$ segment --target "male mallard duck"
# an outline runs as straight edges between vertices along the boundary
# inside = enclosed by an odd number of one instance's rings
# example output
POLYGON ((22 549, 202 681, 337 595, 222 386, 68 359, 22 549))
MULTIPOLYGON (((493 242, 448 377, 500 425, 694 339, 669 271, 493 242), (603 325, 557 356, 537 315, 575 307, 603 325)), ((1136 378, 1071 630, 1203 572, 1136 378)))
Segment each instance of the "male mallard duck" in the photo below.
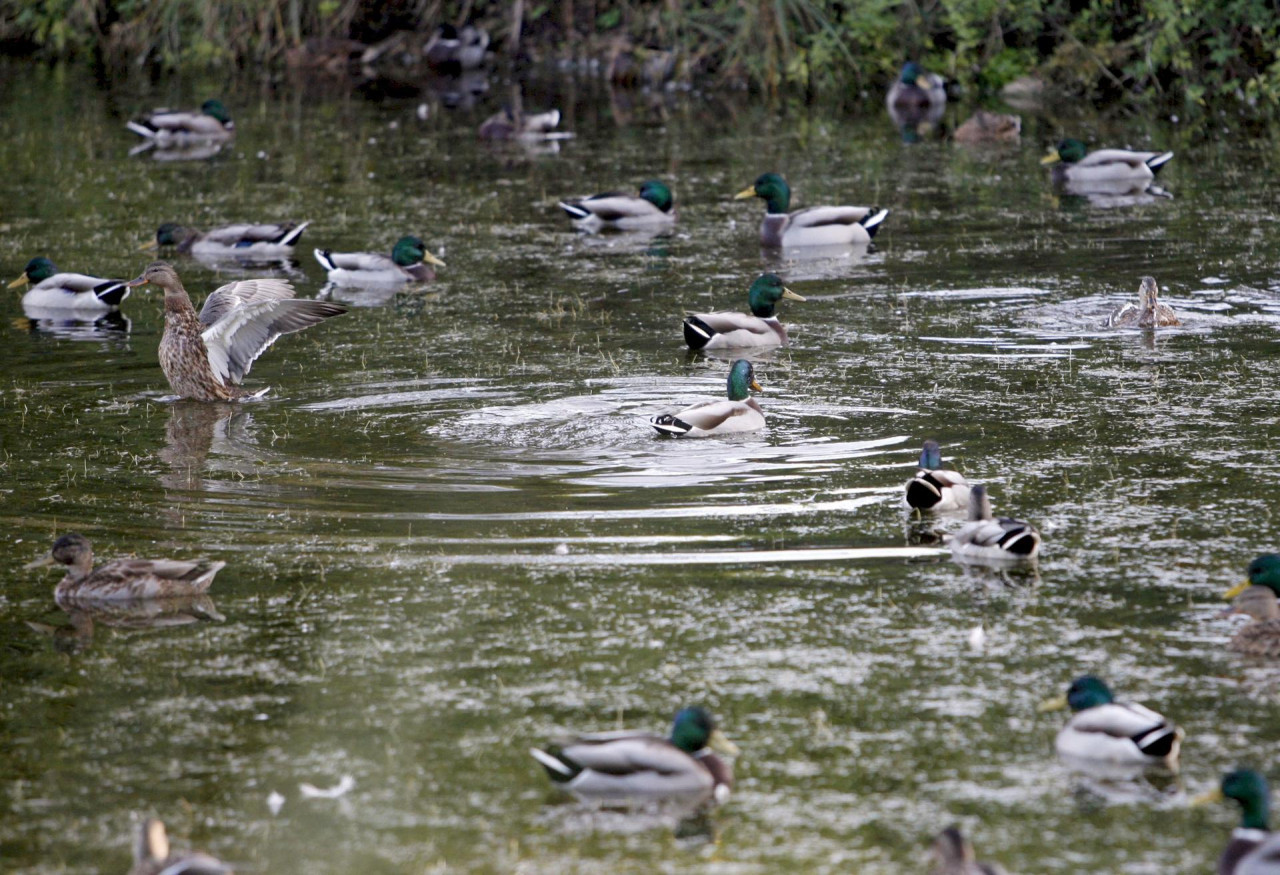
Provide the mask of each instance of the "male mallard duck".
POLYGON ((124 280, 105 279, 76 273, 59 273, 53 263, 46 257, 37 257, 30 260, 19 277, 8 284, 10 288, 35 283, 23 296, 22 302, 25 307, 44 309, 69 309, 83 311, 106 311, 117 307, 130 293, 124 280))
POLYGON ((688 315, 683 322, 684 338, 690 349, 762 348, 785 345, 788 339, 787 332, 775 315, 776 304, 784 298, 804 302, 804 298, 784 286, 781 278, 774 274, 763 274, 754 281, 749 290, 750 315, 733 312, 723 312, 688 315))
POLYGON ((733 782, 731 767, 716 755, 713 750, 729 756, 737 756, 738 750, 717 727, 710 713, 699 706, 681 709, 675 717, 670 739, 628 731, 588 734, 562 740, 544 750, 532 748, 530 752, 554 782, 579 795, 597 797, 685 797, 710 798, 721 804, 728 798, 733 782))
POLYGON ((997 864, 978 862, 972 845, 956 825, 941 831, 935 838, 931 847, 932 866, 929 875, 1006 875, 1006 871, 997 864))
POLYGON ((1069 706, 1074 713, 1056 737, 1055 746, 1059 754, 1073 758, 1123 764, 1176 764, 1184 732, 1161 715, 1139 704, 1114 701, 1111 691, 1103 681, 1093 676, 1082 676, 1071 683, 1066 696, 1048 700, 1040 705, 1040 712, 1056 710, 1069 706))
POLYGON ((489 32, 471 25, 466 25, 460 30, 451 24, 446 23, 439 26, 422 50, 426 65, 437 72, 457 73, 478 68, 482 65, 490 40, 489 32))
POLYGON ((152 262, 129 286, 153 284, 164 290, 165 326, 159 349, 159 361, 169 384, 180 397, 204 401, 228 401, 264 394, 266 389, 250 394, 238 385, 258 357, 281 335, 292 333, 346 312, 348 308, 331 302, 295 299, 292 285, 279 279, 253 279, 229 283, 210 293, 198 315, 175 269, 165 261, 152 262))
POLYGON ((510 139, 520 137, 537 137, 549 135, 559 124, 561 117, 559 110, 553 109, 542 113, 528 114, 512 109, 510 105, 504 105, 500 111, 484 121, 477 132, 482 139, 510 139))
POLYGON ((995 143, 1016 143, 1020 140, 1021 119, 1018 115, 994 113, 983 110, 979 110, 955 130, 953 137, 956 142, 968 144, 995 143))
POLYGON ((1141 277, 1138 303, 1128 302, 1112 314, 1108 324, 1114 327, 1134 327, 1147 328, 1181 325, 1174 310, 1169 306, 1158 301, 1158 285, 1152 276, 1141 277))
POLYGON ((908 507, 925 511, 942 512, 961 510, 969 507, 970 487, 963 475, 955 471, 941 469, 942 462, 939 444, 933 440, 925 440, 919 462, 919 468, 914 477, 905 484, 904 504, 908 507))
POLYGON ((113 560, 94 569, 92 545, 87 538, 77 533, 69 533, 58 538, 49 554, 26 565, 26 569, 42 568, 57 564, 67 565, 67 572, 55 589, 55 599, 135 600, 197 595, 206 591, 226 562, 128 559, 113 560))
POLYGON ((1229 798, 1239 802, 1242 812, 1240 827, 1233 829, 1230 840, 1220 856, 1217 868, 1218 875, 1274 875, 1277 871, 1278 840, 1269 833, 1269 789, 1265 778, 1257 772, 1249 769, 1238 769, 1223 775, 1219 787, 1193 798, 1192 806, 1199 806, 1229 798))
POLYGON ((627 230, 643 229, 673 223, 676 217, 673 210, 674 200, 671 190, 661 181, 652 179, 644 182, 640 187, 638 196, 618 192, 602 193, 580 200, 559 202, 559 206, 574 220, 574 224, 584 229, 593 231, 605 227, 627 230))
POLYGON ((162 144, 187 141, 212 140, 224 140, 233 136, 235 127, 226 109, 220 101, 211 99, 204 102, 198 111, 173 111, 162 109, 156 110, 139 120, 127 122, 128 128, 139 135, 162 144))
POLYGON ((171 850, 163 822, 157 819, 148 819, 140 825, 134 849, 134 862, 129 875, 233 875, 232 870, 229 866, 213 857, 199 852, 175 852, 171 850))
POLYGON ((766 213, 760 232, 762 246, 779 247, 817 245, 868 244, 888 214, 889 210, 872 207, 838 206, 815 206, 788 213, 791 191, 783 177, 775 173, 766 173, 759 176, 752 186, 736 194, 735 199, 758 197, 766 200, 766 213))
POLYGON ((164 223, 158 229, 154 241, 148 241, 142 248, 147 251, 166 246, 175 246, 179 253, 213 258, 270 259, 291 255, 298 239, 309 224, 306 220, 300 223, 288 222, 284 223, 240 224, 216 227, 206 232, 174 223, 164 223))
POLYGON ((1232 599, 1244 592, 1247 587, 1254 586, 1268 587, 1280 598, 1280 554, 1279 553, 1261 554, 1253 559, 1247 567, 1247 575, 1245 580, 1225 593, 1223 598, 1232 599))
POLYGON ((944 80, 938 75, 926 72, 917 62, 911 61, 904 64, 899 77, 890 88, 886 98, 887 106, 892 110, 926 109, 945 105, 947 99, 944 80))
POLYGON ((427 264, 444 267, 446 263, 427 251, 423 240, 413 236, 405 236, 396 242, 390 256, 380 253, 359 252, 351 253, 340 253, 315 248, 314 255, 318 262, 327 269, 329 280, 339 285, 357 286, 362 285, 388 285, 409 282, 426 282, 435 278, 435 274, 427 264))
POLYGON ((1006 517, 994 518, 985 486, 975 485, 969 491, 969 520, 951 539, 952 553, 962 558, 978 560, 1024 560, 1033 558, 1037 554, 1041 544, 1041 537, 1038 531, 1027 522, 1006 517))
POLYGON ((765 416, 759 405, 749 394, 750 388, 759 391, 763 388, 755 381, 753 366, 748 360, 733 361, 728 378, 727 400, 702 402, 673 414, 666 414, 653 417, 650 423, 661 433, 676 436, 686 435, 700 437, 757 431, 765 426, 765 416))
POLYGON ((1086 154, 1085 144, 1076 139, 1064 139, 1042 159, 1042 164, 1053 164, 1053 182, 1060 184, 1065 182, 1086 183, 1106 183, 1124 181, 1140 182, 1152 180, 1156 172, 1173 157, 1173 152, 1141 152, 1118 149, 1105 149, 1086 154))
POLYGON ((1236 596, 1232 606, 1224 611, 1224 615, 1245 614, 1253 620, 1237 631, 1226 647, 1230 650, 1254 656, 1269 657, 1280 657, 1280 603, 1275 592, 1267 586, 1249 586, 1236 596))

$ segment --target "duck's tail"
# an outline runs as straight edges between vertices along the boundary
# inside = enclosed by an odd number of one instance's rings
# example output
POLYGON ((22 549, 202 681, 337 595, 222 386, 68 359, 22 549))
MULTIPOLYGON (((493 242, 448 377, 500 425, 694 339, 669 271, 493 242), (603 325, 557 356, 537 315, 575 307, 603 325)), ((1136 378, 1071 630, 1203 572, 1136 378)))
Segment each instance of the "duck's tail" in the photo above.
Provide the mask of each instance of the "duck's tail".
POLYGON ((310 223, 309 220, 300 223, 289 230, 277 241, 279 245, 290 246, 294 245, 297 240, 310 223))
POLYGON ((148 139, 154 139, 157 135, 157 131, 138 122, 130 120, 126 124, 129 130, 139 135, 148 139))
POLYGON ((1011 554, 1019 556, 1032 556, 1038 551, 1041 541, 1039 533, 1029 525, 1024 525, 1019 528, 1009 530, 998 542, 1000 548, 1011 554))
POLYGON ((567 783, 581 773, 582 767, 553 752, 544 751, 536 748, 530 748, 530 753, 544 768, 551 779, 559 783, 567 783))
POLYGON ((881 209, 873 207, 867 217, 860 222, 870 237, 874 237, 882 224, 888 216, 890 211, 887 209, 881 209))
POLYGON ((716 333, 714 329, 709 326, 696 315, 689 315, 683 322, 683 332, 686 344, 692 350, 699 350, 705 347, 716 333))
POLYGON ((1184 734, 1180 728, 1166 722, 1158 727, 1133 736, 1132 740, 1145 755, 1158 758, 1176 758, 1181 740, 1184 734))
POLYGON ((692 430, 692 426, 673 415, 667 414, 653 417, 650 421, 654 428, 661 433, 677 436, 686 434, 692 430))
POLYGON ((130 289, 124 280, 110 280, 100 284, 94 288, 94 294, 100 301, 109 306, 116 307, 129 296, 130 289))
POLYGON ((1158 155, 1150 159, 1145 162, 1154 174, 1158 172, 1160 168, 1174 157, 1174 153, 1170 151, 1158 155))
POLYGON ((940 488, 927 476, 918 476, 907 483, 906 491, 906 499, 910 507, 925 510, 933 507, 941 501, 942 495, 940 488))
POLYGON ((591 218, 593 214, 587 209, 575 202, 562 202, 557 203, 563 211, 576 221, 585 220, 591 218))
POLYGON ((331 250, 321 249, 318 248, 313 250, 314 255, 316 259, 326 270, 330 271, 338 269, 331 257, 331 250))

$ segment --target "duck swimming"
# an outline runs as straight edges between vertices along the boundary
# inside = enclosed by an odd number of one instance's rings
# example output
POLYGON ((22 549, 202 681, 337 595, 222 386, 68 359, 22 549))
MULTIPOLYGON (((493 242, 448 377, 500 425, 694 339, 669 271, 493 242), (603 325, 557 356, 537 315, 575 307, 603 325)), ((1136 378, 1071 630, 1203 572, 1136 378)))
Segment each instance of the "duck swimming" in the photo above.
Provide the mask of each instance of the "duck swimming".
POLYGON ((931 846, 930 853, 932 864, 929 875, 1007 875, 1006 871, 997 864, 978 862, 971 842, 963 834, 957 826, 951 826, 941 831, 935 838, 931 846))
POLYGON ((1087 184, 1092 183, 1149 182, 1164 165, 1173 158, 1174 152, 1143 152, 1119 149, 1104 149, 1088 153, 1084 143, 1077 139, 1064 139, 1042 159, 1042 164, 1053 165, 1052 177, 1055 184, 1072 183, 1087 184))
POLYGON ((92 545, 87 538, 77 533, 67 533, 56 540, 49 554, 26 565, 27 570, 61 564, 67 566, 67 571, 55 590, 55 600, 80 599, 101 601, 150 599, 197 595, 206 592, 216 575, 226 564, 221 561, 201 561, 122 559, 110 561, 95 568, 92 545))
POLYGON ((1138 303, 1128 302, 1112 314, 1108 324, 1113 327, 1131 327, 1148 328, 1174 326, 1181 324, 1174 310, 1169 306, 1158 301, 1158 286, 1153 277, 1145 276, 1140 279, 1139 299, 1138 303))
POLYGON ((1116 701, 1107 685, 1097 677, 1083 675, 1072 682, 1065 696, 1049 700, 1040 705, 1041 712, 1070 707, 1074 714, 1056 736, 1055 746, 1059 754, 1073 758, 1123 764, 1176 764, 1184 731, 1156 712, 1139 704, 1116 701))
POLYGON ((389 256, 381 253, 362 252, 344 253, 315 249, 314 254, 317 261, 326 268, 329 282, 348 286, 401 284, 408 282, 426 282, 435 279, 435 272, 427 265, 446 266, 442 260, 428 252, 424 242, 416 236, 404 236, 397 241, 389 256))
POLYGON ((806 301, 803 297, 786 287, 776 274, 762 274, 751 285, 747 296, 751 313, 721 312, 689 315, 684 319, 683 332, 687 346, 693 350, 711 349, 764 348, 786 345, 788 338, 786 330, 776 316, 776 306, 783 299, 806 301))
POLYGON ((951 547, 953 554, 962 559, 983 560, 1028 560, 1036 556, 1041 544, 1041 534, 1027 522, 1006 517, 994 518, 985 486, 975 485, 969 491, 969 521, 951 538, 951 547))
POLYGON ((213 259, 275 259, 291 255, 298 239, 310 222, 286 222, 281 223, 237 224, 217 227, 205 232, 175 223, 166 223, 159 226, 154 240, 143 245, 145 251, 173 245, 178 253, 213 259))
POLYGON ((1251 769, 1237 769, 1223 775, 1219 787, 1191 799, 1191 805, 1196 807, 1232 798, 1241 806, 1241 823, 1232 831, 1230 840, 1220 855, 1216 871, 1220 875, 1275 875, 1280 857, 1280 840, 1269 831, 1269 790, 1266 779, 1259 773, 1251 769))
POLYGON ((583 230, 593 231, 608 227, 623 230, 636 230, 672 224, 676 218, 674 210, 674 198, 669 187, 659 180, 651 179, 641 184, 638 195, 615 192, 603 193, 579 200, 561 201, 558 206, 583 230))
POLYGON ((968 508, 970 500, 970 485, 960 472, 942 469, 942 460, 939 444, 933 440, 925 440, 919 462, 919 467, 914 477, 906 483, 903 501, 907 507, 923 511, 938 512, 956 511, 968 508))
POLYGON ((741 359, 732 363, 727 383, 727 400, 701 402, 673 414, 665 414, 651 418, 651 425, 661 433, 676 436, 702 437, 750 432, 763 428, 765 424, 764 412, 750 394, 751 389, 759 391, 763 388, 755 381, 753 366, 749 361, 741 359))
POLYGON ((235 126, 226 109, 218 99, 205 100, 198 111, 177 111, 158 109, 138 120, 126 122, 129 130, 162 146, 202 141, 225 140, 234 136, 235 126))
POLYGON ((30 260, 19 277, 9 283, 9 288, 35 283, 22 297, 22 306, 33 309, 68 310, 99 313, 115 309, 130 294, 125 280, 105 279, 84 274, 59 272, 47 257, 37 257, 30 260))
POLYGON ((735 199, 758 197, 766 201, 766 214, 760 228, 761 245, 772 248, 796 246, 868 244, 889 214, 888 210, 871 207, 847 206, 817 206, 789 212, 791 190, 783 177, 775 173, 765 173, 758 177, 753 186, 736 193, 735 199))

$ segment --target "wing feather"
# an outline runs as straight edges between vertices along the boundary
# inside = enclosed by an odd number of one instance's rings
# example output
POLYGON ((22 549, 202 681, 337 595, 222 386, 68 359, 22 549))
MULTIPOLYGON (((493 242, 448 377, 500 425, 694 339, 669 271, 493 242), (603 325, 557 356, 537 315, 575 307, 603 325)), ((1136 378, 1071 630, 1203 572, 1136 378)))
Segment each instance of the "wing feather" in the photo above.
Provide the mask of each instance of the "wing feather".
POLYGON ((1119 738, 1133 738, 1165 726, 1167 721, 1159 714, 1139 704, 1112 702, 1083 710, 1076 714, 1068 723, 1071 728, 1081 732, 1099 733, 1119 738))
POLYGON ((581 738, 561 749, 564 756, 586 768, 602 773, 618 775, 648 771, 666 774, 683 772, 690 768, 690 757, 666 740, 654 736, 633 735, 623 738, 597 740, 589 737, 581 738))
POLYGON ((401 267, 390 257, 385 254, 365 252, 341 253, 316 250, 316 256, 320 263, 330 270, 377 271, 397 271, 401 267))
POLYGON ((831 225, 850 225, 857 224, 871 214, 874 208, 854 206, 816 206, 792 212, 789 217, 788 230, 799 228, 816 227, 831 225))

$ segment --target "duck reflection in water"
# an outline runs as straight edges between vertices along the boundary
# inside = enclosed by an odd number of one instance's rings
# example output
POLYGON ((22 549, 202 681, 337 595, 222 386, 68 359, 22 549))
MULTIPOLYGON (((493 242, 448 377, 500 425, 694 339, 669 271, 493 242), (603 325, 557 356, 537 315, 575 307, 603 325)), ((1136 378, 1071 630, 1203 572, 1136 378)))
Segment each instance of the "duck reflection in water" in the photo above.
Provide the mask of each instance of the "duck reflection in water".
POLYGON ((159 476, 160 482, 170 489, 200 490, 204 487, 203 474, 207 459, 214 446, 216 440, 220 446, 234 442, 232 435, 234 426, 243 431, 252 420, 251 415, 245 411, 243 405, 179 400, 170 405, 170 414, 165 433, 165 446, 159 453, 160 459, 171 467, 171 473, 159 476))

